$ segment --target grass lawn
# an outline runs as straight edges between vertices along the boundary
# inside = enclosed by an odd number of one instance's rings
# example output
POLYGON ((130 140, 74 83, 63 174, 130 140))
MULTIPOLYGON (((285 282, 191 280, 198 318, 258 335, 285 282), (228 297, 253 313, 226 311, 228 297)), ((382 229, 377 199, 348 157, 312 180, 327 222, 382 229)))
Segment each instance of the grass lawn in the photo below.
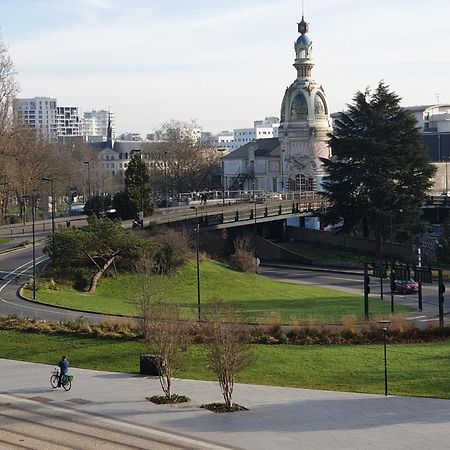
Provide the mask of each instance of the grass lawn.
MULTIPOLYGON (((349 294, 336 290, 311 286, 305 286, 275 281, 253 274, 238 272, 216 262, 206 261, 201 263, 201 301, 204 306, 216 298, 229 302, 235 302, 243 314, 244 320, 262 322, 267 315, 273 312, 278 313, 285 323, 291 320, 321 322, 339 322, 343 316, 353 315, 360 319, 364 316, 363 295, 349 294)), ((79 292, 69 287, 62 287, 58 290, 38 289, 36 300, 51 304, 89 311, 94 311, 115 314, 138 315, 135 301, 142 290, 142 277, 135 275, 121 275, 116 278, 102 279, 94 296, 79 292)), ((197 289, 196 266, 195 262, 188 262, 179 274, 171 277, 154 277, 153 284, 163 299, 177 303, 183 307, 184 317, 195 318, 197 313, 197 289)), ((373 315, 386 315, 391 311, 387 301, 371 300, 369 312, 373 315)), ((412 309, 398 305, 395 312, 413 311, 412 309)), ((26 295, 31 299, 31 291, 25 291, 26 295)))
MULTIPOLYGON (((299 387, 330 390, 384 394, 384 372, 383 347, 379 345, 341 346, 292 346, 288 345, 272 346, 254 345, 254 363, 238 376, 238 382, 265 385, 299 387)), ((60 354, 67 354, 73 367, 128 373, 139 371, 139 355, 145 351, 143 344, 136 341, 125 341, 45 335, 0 330, 0 357, 3 358, 50 364, 56 364, 60 354)), ((389 393, 395 395, 435 397, 450 399, 450 341, 428 344, 388 345, 389 393)), ((176 377, 188 379, 213 380, 215 376, 207 369, 208 365, 205 346, 196 345, 189 348, 183 368, 176 372, 176 377)), ((175 393, 177 388, 175 381, 175 393)))
POLYGON ((7 238, 0 238, 0 245, 8 243, 13 239, 7 238))

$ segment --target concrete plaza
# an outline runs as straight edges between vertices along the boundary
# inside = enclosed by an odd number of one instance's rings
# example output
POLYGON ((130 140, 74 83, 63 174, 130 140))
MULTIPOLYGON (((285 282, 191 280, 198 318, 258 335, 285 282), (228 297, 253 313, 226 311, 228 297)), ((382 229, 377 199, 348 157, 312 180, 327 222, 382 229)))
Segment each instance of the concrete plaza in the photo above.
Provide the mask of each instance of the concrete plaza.
POLYGON ((213 442, 225 447, 262 450, 277 449, 410 449, 431 449, 436 450, 450 448, 450 400, 385 396, 237 384, 235 394, 235 401, 249 408, 249 411, 230 414, 215 414, 198 407, 203 403, 209 403, 222 400, 217 383, 197 381, 175 380, 174 391, 179 394, 187 395, 192 399, 189 404, 172 406, 151 404, 144 397, 161 393, 158 378, 71 368, 74 381, 72 391, 54 390, 48 385, 52 366, 0 359, 0 393, 15 398, 33 400, 48 408, 56 407, 86 413, 93 416, 93 420, 100 420, 100 416, 115 420, 117 424, 127 424, 172 433, 177 436, 198 440, 202 448, 214 448, 213 442))

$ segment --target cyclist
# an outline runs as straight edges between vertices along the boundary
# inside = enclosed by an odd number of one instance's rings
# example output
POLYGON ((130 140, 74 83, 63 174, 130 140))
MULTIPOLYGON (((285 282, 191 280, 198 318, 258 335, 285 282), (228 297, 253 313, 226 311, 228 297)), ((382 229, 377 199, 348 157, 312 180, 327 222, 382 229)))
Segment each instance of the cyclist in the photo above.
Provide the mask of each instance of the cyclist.
POLYGON ((62 380, 62 376, 67 375, 69 367, 69 361, 65 355, 64 354, 58 364, 58 366, 60 370, 58 383, 58 387, 61 387, 62 380))

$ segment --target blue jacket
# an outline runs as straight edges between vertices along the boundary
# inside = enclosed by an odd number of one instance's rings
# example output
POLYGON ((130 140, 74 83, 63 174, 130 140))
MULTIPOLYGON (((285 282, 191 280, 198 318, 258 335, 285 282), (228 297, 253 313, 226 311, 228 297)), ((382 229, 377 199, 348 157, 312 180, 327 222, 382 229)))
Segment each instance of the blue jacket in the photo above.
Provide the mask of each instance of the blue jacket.
POLYGON ((61 359, 58 364, 59 367, 61 371, 61 374, 67 374, 69 367, 69 363, 68 359, 61 359))

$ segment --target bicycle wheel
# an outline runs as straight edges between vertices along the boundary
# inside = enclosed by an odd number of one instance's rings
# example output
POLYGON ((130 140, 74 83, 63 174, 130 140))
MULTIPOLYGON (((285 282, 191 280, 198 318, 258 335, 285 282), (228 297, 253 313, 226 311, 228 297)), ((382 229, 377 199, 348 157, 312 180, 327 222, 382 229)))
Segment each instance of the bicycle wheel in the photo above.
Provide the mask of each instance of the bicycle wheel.
POLYGON ((57 375, 52 375, 50 379, 50 383, 53 389, 58 387, 59 376, 57 375))
POLYGON ((72 381, 68 380, 62 383, 62 387, 63 387, 65 391, 69 391, 71 388, 71 382, 72 381))

